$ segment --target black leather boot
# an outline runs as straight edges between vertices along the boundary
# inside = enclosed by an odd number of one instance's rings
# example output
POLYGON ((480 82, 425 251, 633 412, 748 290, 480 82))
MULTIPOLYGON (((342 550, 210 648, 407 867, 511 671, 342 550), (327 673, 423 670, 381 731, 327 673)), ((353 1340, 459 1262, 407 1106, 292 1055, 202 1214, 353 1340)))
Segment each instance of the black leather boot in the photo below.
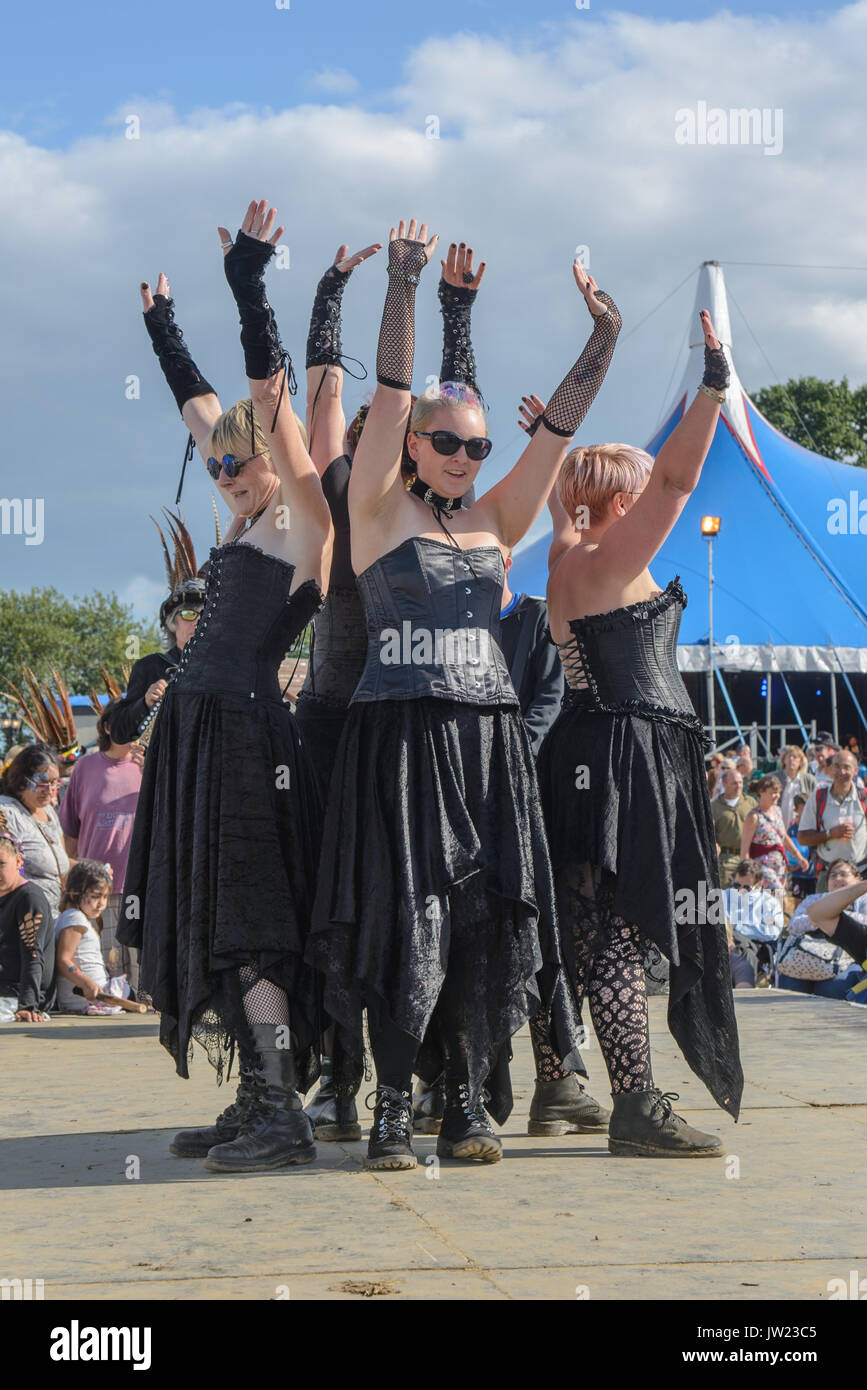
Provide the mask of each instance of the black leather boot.
POLYGON ((399 1091, 389 1086, 379 1085, 373 1094, 375 1098, 375 1106, 369 1140, 366 1167, 373 1169, 408 1169, 417 1167, 417 1160, 411 1144, 413 1128, 411 1099, 409 1091, 399 1091))
POLYGON ((468 1083, 462 1081, 453 1085, 447 1081, 444 1113, 437 1143, 436 1153, 439 1157, 469 1160, 486 1163, 499 1161, 502 1157, 502 1143, 496 1135, 481 1098, 471 1101, 468 1083))
POLYGON ((700 1131, 688 1125, 684 1119, 673 1112, 671 1103, 679 1098, 677 1093, 663 1093, 657 1088, 642 1091, 613 1094, 613 1110, 609 1124, 608 1148, 611 1153, 625 1156, 676 1157, 723 1156, 724 1145, 720 1137, 700 1131))
POLYGON ((248 1058, 240 1063, 240 1080, 235 1100, 217 1119, 213 1125, 202 1129, 182 1131, 176 1134, 170 1146, 170 1152, 181 1157, 206 1157, 212 1147, 225 1143, 229 1143, 238 1137, 248 1114, 250 1105, 256 1093, 254 1078, 254 1059, 248 1058))
POLYGON ((536 1080, 534 1094, 529 1113, 528 1134, 536 1136, 559 1136, 578 1133, 605 1133, 611 1113, 585 1091, 576 1074, 570 1073, 565 1078, 544 1082, 536 1080))
POLYGON ((311 1162, 316 1154, 311 1126, 303 1110, 302 1101, 298 1091, 293 1052, 290 1047, 278 1047, 277 1042, 286 1031, 283 1025, 259 1024, 251 1028, 257 1057, 253 1078, 256 1090, 239 1136, 231 1142, 219 1144, 209 1151, 204 1166, 210 1170, 222 1172, 260 1171, 311 1162))
POLYGON ((311 1102, 303 1108, 312 1125, 315 1139, 328 1142, 354 1142, 362 1138, 355 1100, 359 1083, 352 1080, 335 1078, 332 1059, 325 1057, 323 1063, 319 1089, 311 1102))
POLYGON ((441 1074, 430 1086, 419 1077, 413 1097, 413 1124, 415 1133, 437 1135, 440 1131, 445 1104, 445 1090, 444 1079, 441 1074))

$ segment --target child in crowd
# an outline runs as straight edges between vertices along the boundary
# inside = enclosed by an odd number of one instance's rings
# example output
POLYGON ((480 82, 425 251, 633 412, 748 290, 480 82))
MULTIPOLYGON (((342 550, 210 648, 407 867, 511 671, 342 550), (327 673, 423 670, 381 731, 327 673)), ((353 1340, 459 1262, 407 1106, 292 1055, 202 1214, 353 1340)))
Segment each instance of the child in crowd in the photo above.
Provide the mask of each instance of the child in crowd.
POLYGON ((790 879, 792 896, 799 901, 816 892, 816 877, 815 858, 813 851, 799 843, 797 831, 803 809, 806 804, 806 797, 799 794, 794 797, 791 823, 786 827, 787 833, 797 850, 809 860, 809 868, 805 871, 800 868, 797 860, 791 851, 785 852, 790 871, 790 879))
POLYGON ((107 905, 112 886, 112 876, 109 867, 91 859, 81 859, 70 868, 60 905, 61 911, 55 923, 56 944, 57 1000, 59 1008, 65 1012, 90 1015, 123 1012, 120 1008, 99 1001, 98 994, 109 992, 109 974, 103 959, 99 931, 101 914, 107 905), (73 993, 77 986, 82 994, 73 993))

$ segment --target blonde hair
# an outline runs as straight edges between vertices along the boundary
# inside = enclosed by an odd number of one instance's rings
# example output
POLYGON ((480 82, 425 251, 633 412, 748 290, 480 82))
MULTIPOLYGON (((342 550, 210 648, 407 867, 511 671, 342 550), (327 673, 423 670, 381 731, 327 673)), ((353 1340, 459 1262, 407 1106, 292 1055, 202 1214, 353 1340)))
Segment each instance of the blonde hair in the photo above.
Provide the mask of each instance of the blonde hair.
POLYGON ((421 394, 415 402, 411 414, 409 428, 410 432, 427 429, 436 410, 442 406, 462 406, 476 409, 485 417, 485 410, 481 397, 473 388, 463 383, 451 382, 442 382, 421 394))
POLYGON ((617 492, 638 492, 645 486, 653 465, 653 460, 647 452, 637 447, 618 443, 574 447, 565 458, 558 480, 558 497, 569 517, 574 520, 580 507, 586 507, 591 523, 604 519, 608 503, 617 492))
MULTIPOLYGON (((250 397, 239 401, 217 419, 212 427, 205 449, 205 456, 218 459, 227 454, 246 460, 252 452, 263 456, 270 461, 270 451, 263 432, 255 415, 250 397)), ((307 434, 303 421, 293 412, 305 449, 307 448, 307 434)))
POLYGON ((783 764, 788 753, 797 753, 799 760, 799 771, 804 771, 808 765, 808 761, 802 749, 794 745, 787 745, 782 750, 780 756, 780 762, 783 764))

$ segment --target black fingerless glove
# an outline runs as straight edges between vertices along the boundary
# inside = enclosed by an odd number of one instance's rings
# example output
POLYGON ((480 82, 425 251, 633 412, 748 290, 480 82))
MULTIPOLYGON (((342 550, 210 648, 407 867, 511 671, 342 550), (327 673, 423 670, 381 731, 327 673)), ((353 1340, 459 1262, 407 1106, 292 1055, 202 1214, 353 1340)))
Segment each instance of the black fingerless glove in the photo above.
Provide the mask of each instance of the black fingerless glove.
POLYGON ((270 379, 282 366, 286 367, 290 382, 290 394, 295 388, 291 360, 281 343, 274 314, 267 298, 264 280, 264 270, 276 250, 272 245, 239 231, 233 245, 224 258, 224 271, 239 310, 241 325, 241 343, 244 350, 246 376, 253 381, 270 379))
POLYGON ((730 383, 730 376, 728 364, 723 348, 711 349, 705 343, 704 354, 705 367, 702 385, 719 392, 725 393, 730 383))
POLYGON ((613 355, 614 347, 623 321, 611 296, 596 290, 596 298, 607 305, 607 312, 595 318, 592 334, 578 360, 550 398, 540 420, 552 432, 566 438, 572 437, 584 419, 602 383, 613 355))
POLYGON ((380 384, 400 390, 410 391, 414 354, 414 312, 415 292, 421 271, 427 263, 424 242, 400 238, 389 243, 389 259, 388 264, 389 284, 384 307, 377 352, 377 380, 380 384))
POLYGON ((166 380, 181 412, 185 403, 192 398, 208 394, 215 394, 213 386, 203 378, 191 356, 180 328, 174 321, 174 300, 161 294, 155 294, 153 307, 143 314, 146 329, 166 380))
POLYGON ((333 264, 322 277, 317 287, 311 317, 307 343, 306 368, 321 365, 342 365, 341 327, 341 303, 343 291, 352 271, 341 272, 333 264))
POLYGON ((471 308, 478 292, 466 286, 453 286, 441 277, 438 289, 443 321, 443 354, 439 380, 464 383, 477 391, 476 367, 471 340, 471 308))

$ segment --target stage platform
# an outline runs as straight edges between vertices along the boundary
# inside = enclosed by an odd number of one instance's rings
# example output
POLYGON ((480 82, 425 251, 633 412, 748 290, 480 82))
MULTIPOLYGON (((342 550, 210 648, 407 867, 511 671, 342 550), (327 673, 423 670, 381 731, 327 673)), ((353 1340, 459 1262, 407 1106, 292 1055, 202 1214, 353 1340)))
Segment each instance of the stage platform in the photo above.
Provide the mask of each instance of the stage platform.
MULTIPOLYGON (((867 1008, 775 991, 739 992, 736 1001, 747 1085, 739 1124, 717 1110, 677 1052, 665 1028, 665 999, 651 999, 656 1082, 663 1090, 680 1092, 678 1108, 691 1122, 724 1135, 726 1158, 684 1161, 613 1158, 603 1137, 530 1138, 525 1130, 534 1076, 527 1030, 515 1039, 515 1110, 504 1129, 505 1161, 489 1166, 425 1163, 435 1152, 435 1138, 418 1137, 419 1168, 412 1172, 369 1174, 361 1168, 365 1144, 320 1144, 315 1164, 265 1175, 219 1175, 167 1152, 174 1130, 210 1122, 231 1099, 197 1048, 191 1081, 181 1081, 158 1043, 154 1017, 56 1018, 44 1025, 0 1024, 0 1277, 43 1280, 45 1300, 454 1299, 828 1300, 830 1280, 867 1276, 867 1191, 864 1180, 867 1115, 867 1008)), ((586 1051, 592 1093, 606 1099, 606 1077, 594 1038, 586 1051)))

